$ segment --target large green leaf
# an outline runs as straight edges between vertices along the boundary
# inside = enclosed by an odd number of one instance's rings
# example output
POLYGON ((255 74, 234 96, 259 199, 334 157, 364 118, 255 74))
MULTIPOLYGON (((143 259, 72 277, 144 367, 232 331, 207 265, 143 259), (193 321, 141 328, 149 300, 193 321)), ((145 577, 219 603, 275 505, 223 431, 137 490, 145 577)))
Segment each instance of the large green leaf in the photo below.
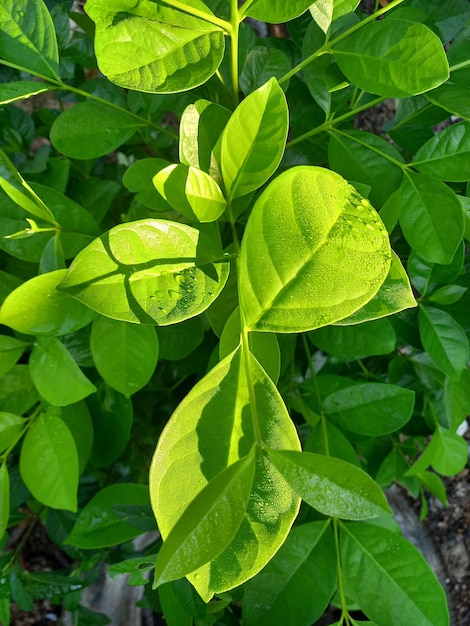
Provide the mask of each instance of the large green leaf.
POLYGON ((372 299, 386 278, 390 268, 391 254, 388 236, 378 215, 368 201, 364 199, 338 174, 318 167, 300 166, 292 168, 275 179, 258 199, 252 211, 243 237, 240 262, 240 290, 247 324, 250 329, 279 332, 302 332, 333 323, 355 312, 372 299))
POLYGON ((146 219, 116 226, 88 246, 74 259, 60 287, 103 315, 123 321, 164 325, 176 323, 194 316, 205 310, 215 300, 227 280, 230 264, 223 256, 216 239, 203 231, 179 223, 161 220, 146 219))
POLYGON ((46 506, 73 511, 77 511, 77 494, 79 475, 79 463, 74 439, 68 428, 60 418, 44 413, 37 417, 24 438, 20 455, 20 469, 22 477, 26 485, 36 499, 46 506))
POLYGON ((79 401, 94 392, 96 388, 80 369, 63 343, 58 339, 51 337, 38 337, 30 357, 30 367, 31 377, 39 393, 51 404, 55 406, 65 406, 79 401))
POLYGON ((309 334, 309 339, 320 349, 332 355, 347 358, 360 358, 366 356, 388 354, 394 351, 396 346, 396 334, 390 321, 386 319, 378 319, 360 324, 348 326, 330 326, 318 329, 309 334))
POLYGON ((445 82, 449 76, 449 67, 443 46, 437 35, 422 24, 405 20, 387 19, 369 23, 347 37, 334 46, 334 52, 340 68, 352 83, 366 91, 386 97, 397 98, 415 95, 428 91, 445 82))
POLYGON ((271 23, 280 23, 289 21, 305 12, 312 3, 311 0, 290 0, 287 2, 284 0, 254 0, 248 3, 249 6, 245 13, 242 6, 242 13, 259 20, 271 23))
POLYGON ((86 505, 81 512, 70 534, 64 542, 85 549, 94 549, 112 546, 129 541, 141 534, 142 530, 128 523, 113 512, 113 507, 118 503, 139 507, 148 506, 149 502, 148 488, 144 485, 125 483, 120 483, 106 487, 98 492, 86 505))
MULTIPOLYGON (((130 0, 88 0, 86 7, 87 13, 96 23, 95 50, 100 70, 114 83, 130 89, 152 93, 168 93, 184 91, 202 84, 214 74, 221 62, 224 54, 224 32, 219 26, 176 9, 146 0, 142 0, 137 3, 130 0)), ((212 14, 203 3, 194 0, 185 3, 190 7, 194 6, 211 18, 212 14)))
POLYGON ((155 571, 154 587, 169 581, 179 579, 218 557, 230 544, 238 532, 244 518, 251 492, 255 468, 255 451, 253 450, 250 454, 229 466, 210 481, 187 507, 170 532, 158 554, 155 571))
POLYGON ((424 626, 448 626, 449 618, 445 593, 435 576, 418 550, 396 533, 376 525, 359 523, 341 525, 341 554, 343 567, 342 571, 346 595, 354 601, 368 617, 378 624, 384 624, 396 626, 409 626, 413 624, 424 626))
POLYGON ((103 156, 115 150, 131 138, 136 131, 145 125, 141 122, 137 121, 123 110, 117 109, 95 101, 87 101, 79 103, 63 112, 55 120, 51 128, 50 135, 51 142, 58 151, 74 159, 91 159, 103 156))
POLYGON ((328 520, 303 524, 293 528, 286 541, 274 557, 258 575, 245 584, 243 598, 243 625, 248 626, 305 626, 316 622, 328 605, 336 584, 336 570, 334 537, 328 520))
POLYGON ((381 488, 372 478, 361 469, 349 463, 339 459, 308 452, 304 452, 280 450, 271 450, 269 455, 274 464, 289 485, 309 504, 324 515, 351 520, 360 520, 377 517, 392 513, 381 488))
POLYGON ((328 395, 323 402, 323 407, 326 413, 331 417, 332 421, 345 430, 369 436, 378 436, 399 430, 402 426, 408 422, 412 414, 414 403, 414 391, 386 383, 360 383, 343 388, 328 395))
POLYGON ((37 73, 50 78, 58 79, 58 69, 59 63, 57 42, 53 22, 45 4, 42 0, 3 0, 0 6, 0 56, 7 61, 23 67, 33 73, 37 73))
POLYGON ((158 339, 153 326, 135 325, 102 317, 99 317, 93 324, 90 342, 90 346, 94 362, 99 373, 110 386, 126 396, 132 395, 147 384, 154 372, 158 358, 158 339))
POLYGON ((468 449, 468 445, 465 439, 457 434, 439 426, 436 430, 430 442, 420 457, 407 472, 407 476, 414 476, 421 473, 431 465, 436 472, 445 476, 453 476, 460 473, 465 467, 468 461, 469 454, 468 449))
POLYGON ((66 273, 65 269, 51 272, 37 276, 27 281, 11 293, 5 300, 0 309, 0 323, 10 327, 19 332, 28 334, 41 335, 61 335, 74 332, 91 322, 94 316, 93 311, 67 294, 56 290, 57 285, 61 282, 66 273))
POLYGON ((452 260, 464 234, 464 222, 462 209, 455 192, 442 182, 434 178, 418 173, 408 172, 404 178, 400 188, 401 198, 400 224, 404 235, 410 245, 416 252, 429 261, 440 264, 449 264, 452 260))
POLYGON ((276 79, 272 77, 267 83, 249 95, 237 108, 226 125, 221 138, 221 168, 224 184, 229 197, 234 198, 245 195, 257 189, 268 180, 278 167, 284 151, 288 128, 288 110, 285 96, 276 79))
POLYGON ((25 99, 37 94, 42 93, 51 89, 51 87, 41 82, 24 80, 25 81, 19 81, 4 83, 0 84, 0 104, 2 105, 25 99))
POLYGON ((469 357, 469 343, 464 330, 448 312, 430 306, 420 306, 418 318, 420 335, 424 348, 435 365, 450 377, 456 380, 460 377, 467 364, 469 357))
MULTIPOLYGON (((161 436, 151 465, 150 484, 152 504, 162 536, 166 538, 187 508, 208 483, 229 466, 250 454, 254 446, 262 441, 271 448, 296 449, 300 447, 296 432, 277 389, 251 354, 244 355, 239 348, 214 367, 190 392, 172 415, 161 436)), ((237 534, 226 549, 210 563, 199 569, 188 577, 206 602, 216 593, 232 588, 253 576, 269 561, 285 539, 298 511, 299 501, 264 452, 257 455, 255 475, 246 513, 237 534)))
POLYGON ((470 180, 470 123, 463 122, 448 127, 440 132, 422 146, 415 155, 412 165, 424 174, 450 182, 461 182, 470 180))

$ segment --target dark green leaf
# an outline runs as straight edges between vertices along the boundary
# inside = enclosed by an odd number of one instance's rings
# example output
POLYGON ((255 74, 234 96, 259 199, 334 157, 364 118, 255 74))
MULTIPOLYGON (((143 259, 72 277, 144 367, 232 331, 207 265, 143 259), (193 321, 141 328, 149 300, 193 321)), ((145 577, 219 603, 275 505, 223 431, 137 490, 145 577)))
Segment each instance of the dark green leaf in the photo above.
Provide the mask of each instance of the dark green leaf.
MULTIPOLYGON (((263 85, 273 76, 278 80, 290 71, 291 65, 289 58, 280 49, 274 48, 268 48, 264 46, 255 46, 249 53, 245 61, 239 80, 241 89, 246 96, 263 85)), ((282 86, 287 90, 288 82, 282 86)))
MULTIPOLYGON (((0 376, 1 376, 10 370, 17 362, 23 353, 27 345, 26 343, 17 339, 16 338, 4 335, 0 335, 0 376)), ((0 320, 2 316, 0 308, 0 320)))
POLYGON ((51 87, 41 82, 24 80, 25 81, 19 81, 8 83, 0 83, 0 105, 4 105, 13 102, 26 99, 32 96, 51 90, 51 87))
POLYGON ((156 211, 166 211, 171 208, 161 195, 157 192, 153 183, 153 179, 157 172, 171 164, 164 159, 146 158, 135 162, 128 168, 124 174, 122 181, 123 185, 130 191, 137 194, 135 199, 148 207, 156 211))
POLYGON ((0 452, 2 452, 14 444, 25 425, 25 419, 15 414, 1 411, 0 414, 0 452))
POLYGON ((440 132, 422 146, 415 155, 411 165, 426 175, 450 182, 458 182, 470 180, 470 123, 460 123, 448 127, 440 132))
MULTIPOLYGON (((250 2, 246 14, 253 18, 271 23, 280 23, 289 21, 305 12, 312 3, 307 0, 289 0, 289 3, 282 0, 256 0, 250 2)), ((242 13, 246 13, 244 12, 242 6, 242 13)))
POLYGON ((419 458, 407 472, 408 476, 414 476, 419 474, 430 466, 437 472, 445 476, 453 476, 460 473, 466 466, 468 459, 468 445, 465 439, 459 435, 439 426, 436 430, 430 442, 423 453, 419 458))
POLYGON ((16 365, 4 375, 0 379, 0 410, 14 414, 21 415, 28 411, 38 400, 38 394, 32 382, 28 365, 16 365))
POLYGON ((155 565, 156 555, 150 555, 146 557, 138 557, 126 560, 112 565, 108 568, 108 572, 112 578, 120 574, 129 574, 128 585, 139 586, 149 583, 148 572, 154 569, 155 565))
POLYGON ((10 510, 10 484, 8 471, 6 462, 3 462, 0 466, 0 539, 2 539, 8 525, 10 510))
POLYGON ((379 319, 351 326, 330 326, 318 329, 308 335, 313 344, 323 351, 333 355, 345 358, 360 358, 366 356, 388 354, 395 350, 396 342, 395 330, 388 319, 379 319))
POLYGON ((470 370, 465 368, 459 379, 455 380, 451 378, 446 378, 444 389, 444 400, 447 420, 447 424, 451 431, 455 432, 468 416, 468 408, 470 405, 470 370))
POLYGON ((158 329, 159 349, 160 359, 176 361, 184 358, 193 352, 201 343, 204 337, 204 326, 200 317, 195 317, 170 327, 162 327, 158 329))

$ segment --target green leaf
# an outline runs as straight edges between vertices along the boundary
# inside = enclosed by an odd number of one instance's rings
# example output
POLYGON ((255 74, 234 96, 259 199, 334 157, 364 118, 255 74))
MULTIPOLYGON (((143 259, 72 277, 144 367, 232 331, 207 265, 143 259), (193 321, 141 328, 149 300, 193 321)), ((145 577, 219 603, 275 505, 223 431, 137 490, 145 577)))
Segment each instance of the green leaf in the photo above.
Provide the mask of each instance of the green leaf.
POLYGON ((244 518, 251 492, 255 469, 255 453, 253 450, 249 455, 232 464, 213 478, 209 482, 190 503, 171 530, 158 555, 155 570, 154 588, 159 585, 183 577, 218 557, 230 544, 238 532, 244 518))
POLYGON ((403 157, 391 144, 381 137, 362 131, 344 131, 332 133, 328 146, 328 154, 330 167, 347 179, 365 184, 371 187, 371 191, 368 197, 373 206, 381 207, 392 193, 398 188, 403 177, 403 171, 399 164, 404 162, 403 157))
POLYGON ((31 379, 29 368, 27 365, 16 365, 0 378, 0 410, 19 415, 27 412, 38 400, 38 394, 31 379))
POLYGON ((115 150, 131 138, 138 129, 145 125, 136 120, 121 109, 114 108, 99 102, 91 101, 79 103, 63 112, 55 120, 51 128, 50 135, 51 142, 58 151, 74 159, 91 159, 106 155, 115 150))
POLYGON ((190 105, 183 112, 180 123, 179 155, 181 163, 198 168, 211 175, 218 184, 221 182, 220 167, 220 152, 219 139, 231 115, 229 110, 217 104, 201 99, 190 105))
POLYGON ((467 287, 463 287, 459 285, 447 285, 438 289, 432 294, 429 297, 429 301, 435 303, 442 305, 447 305, 452 304, 459 301, 468 289, 467 287))
POLYGON ((275 24, 289 21, 299 16, 305 12, 311 4, 311 0, 289 0, 289 3, 284 0, 253 0, 249 5, 248 9, 244 12, 242 6, 242 12, 249 16, 258 20, 275 24))
POLYGON ((222 214, 226 208, 226 202, 222 192, 218 185, 208 174, 194 167, 181 164, 176 165, 170 165, 157 173, 153 179, 153 183, 158 191, 172 207, 186 217, 194 221, 205 222, 211 222, 217 220, 222 214))
POLYGON ((143 557, 138 557, 130 559, 108 566, 108 573, 113 579, 120 574, 129 574, 128 584, 134 586, 141 586, 147 584, 149 581, 147 573, 155 568, 156 554, 143 557))
POLYGON ((116 502, 128 505, 149 506, 148 486, 126 483, 119 483, 100 490, 85 506, 81 512, 70 534, 64 543, 85 549, 98 549, 117 545, 131 540, 141 534, 142 530, 130 525, 114 514, 112 509, 116 502))
POLYGON ((312 16, 315 21, 322 30, 327 33, 332 22, 337 19, 354 11, 358 5, 360 0, 315 0, 309 9, 312 16))
POLYGON ((94 431, 91 417, 85 402, 81 402, 60 408, 60 417, 69 429, 75 441, 79 463, 79 474, 82 474, 90 458, 93 446, 94 431))
POLYGON ((306 523, 293 528, 286 541, 273 558, 259 574, 245 584, 243 599, 243 625, 248 626, 301 626, 314 623, 319 619, 328 605, 336 585, 336 568, 334 564, 335 547, 333 535, 328 521, 306 523))
POLYGON ((464 330, 448 312, 432 307, 420 305, 418 319, 420 336, 425 350, 436 366, 452 379, 458 379, 467 365, 469 357, 469 344, 464 330))
POLYGON ((446 412, 447 424, 450 429, 455 432, 468 416, 468 408, 470 405, 470 370, 465 368, 459 379, 455 380, 451 378, 446 378, 444 389, 444 401, 446 412))
POLYGON ((470 124, 463 122, 448 127, 441 131, 421 147, 415 155, 411 165, 424 174, 448 182, 460 182, 469 180, 470 176, 470 124))
POLYGON ((186 357, 194 351, 202 342, 204 338, 204 326, 200 317, 195 317, 170 327, 162 327, 158 329, 159 349, 159 357, 166 360, 177 361, 186 357))
POLYGON ((79 468, 77 452, 73 437, 68 428, 60 418, 44 413, 36 418, 24 438, 20 455, 20 469, 23 480, 35 499, 45 505, 53 508, 77 511, 77 494, 79 475, 79 468))
POLYGON ((405 20, 387 19, 369 23, 347 37, 334 46, 334 52, 339 66, 348 79, 359 88, 384 97, 397 98, 416 95, 430 90, 445 82, 449 76, 449 68, 444 49, 437 35, 422 24, 405 20))
POLYGON ((426 93, 426 98, 432 103, 465 120, 470 121, 470 108, 469 104, 470 90, 467 84, 463 85, 455 82, 452 79, 436 89, 426 93))
POLYGON ((15 414, 1 411, 0 414, 0 452, 2 452, 15 443, 25 425, 25 419, 15 414))
POLYGON ((341 525, 341 547, 342 569, 346 595, 354 601, 368 617, 378 624, 392 624, 396 626, 409 626, 414 623, 423 626, 449 626, 449 618, 445 593, 422 556, 410 543, 392 531, 371 524, 359 523, 341 525))
POLYGON ((376 294, 369 302, 352 314, 335 323, 339 326, 344 325, 356 324, 381 318, 401 311, 405 309, 417 306, 408 277, 397 254, 392 250, 392 262, 387 277, 376 294))
POLYGON ((100 317, 93 323, 90 341, 91 351, 97 370, 107 384, 128 397, 144 387, 148 383, 154 372, 158 358, 158 339, 154 328, 150 326, 136 325, 100 317))
POLYGON ((171 164, 163 159, 147 158, 133 162, 125 172, 122 181, 123 185, 131 192, 136 193, 136 200, 146 206, 156 211, 166 211, 170 209, 169 205, 156 190, 153 184, 153 178, 157 172, 171 164))
POLYGON ((53 22, 45 4, 42 0, 4 0, 0 6, 0 56, 7 61, 23 67, 27 71, 55 79, 59 78, 58 72, 59 64, 57 42, 53 22))
POLYGON ((468 445, 465 439, 459 435, 439 426, 436 430, 430 442, 423 453, 408 471, 406 475, 413 476, 418 475, 430 466, 437 472, 445 476, 453 476, 460 473, 465 467, 468 461, 468 445))
MULTIPOLYGON (((256 46, 248 54, 239 79, 240 88, 246 96, 266 83, 272 76, 279 80, 281 78, 291 70, 291 63, 288 57, 280 49, 274 48, 268 48, 264 46, 256 46)), ((287 81, 284 85, 284 90, 287 90, 288 84, 287 81)))
POLYGON ((407 269, 411 280, 414 286, 422 295, 426 295, 428 291, 435 289, 440 284, 448 284, 456 280, 461 273, 465 257, 465 243, 461 241, 450 264, 435 264, 423 258, 413 250, 408 258, 407 269))
POLYGON ((285 95, 275 78, 271 78, 267 83, 249 95, 237 108, 226 125, 221 138, 221 171, 227 193, 230 199, 245 195, 257 189, 268 180, 278 167, 284 151, 288 128, 288 111, 285 95))
POLYGON ((58 339, 54 338, 38 337, 30 357, 30 367, 31 377, 39 393, 51 404, 55 406, 65 406, 79 401, 94 392, 96 388, 82 372, 63 343, 58 339))
POLYGON ((24 80, 25 81, 20 81, 1 83, 0 86, 0 105, 4 105, 13 102, 26 99, 30 97, 53 89, 54 88, 41 82, 24 80))
POLYGON ((389 354, 395 350, 397 340, 395 332, 389 320, 385 319, 379 319, 351 326, 330 326, 318 329, 308 335, 313 344, 323 351, 333 355, 345 358, 359 358, 367 356, 389 354))
POLYGON ((304 446, 304 451, 315 453, 320 455, 329 456, 340 459, 358 467, 360 466, 357 453, 349 441, 341 431, 328 420, 320 420, 313 428, 304 446))
POLYGON ((225 45, 223 29, 210 22, 212 14, 202 2, 186 2, 189 7, 193 6, 207 15, 209 21, 192 16, 185 12, 145 0, 136 3, 130 0, 112 0, 105 4, 100 0, 88 0, 86 9, 89 16, 96 22, 95 51, 100 70, 111 82, 130 89, 152 93, 170 93, 188 90, 204 83, 215 73, 223 58, 225 45))
POLYGON ((406 239, 412 248, 420 255, 430 262, 441 264, 449 264, 452 260, 464 234, 464 224, 462 208, 456 195, 449 187, 439 180, 417 173, 407 172, 401 186, 401 203, 400 224, 406 239))
MULTIPOLYGON (((16 338, 4 335, 0 335, 0 376, 2 376, 12 368, 17 362, 23 353, 27 345, 26 343, 17 339, 16 338)), ((0 310, 0 320, 1 318, 1 308, 0 310)))
POLYGON ((240 264, 240 288, 247 326, 252 330, 280 332, 302 332, 333 323, 355 312, 372 299, 384 281, 389 271, 391 258, 388 236, 377 214, 368 201, 360 197, 354 189, 336 173, 318 167, 298 166, 285 172, 272 181, 253 207, 242 241, 240 264))
POLYGON ((85 248, 73 261, 60 287, 101 314, 122 321, 164 325, 173 324, 197 315, 206 309, 220 293, 227 279, 230 266, 229 260, 224 259, 217 240, 211 231, 204 231, 171 221, 147 219, 116 226, 85 248))
POLYGON ((412 415, 414 403, 414 391, 385 383, 360 383, 340 389, 330 394, 324 399, 323 406, 325 412, 340 428, 363 435, 375 437, 397 431, 408 422, 412 415))
MULTIPOLYGON (((243 355, 239 349, 218 364, 192 389, 173 414, 160 437, 150 470, 150 487, 152 503, 161 535, 166 538, 185 510, 211 480, 232 464, 249 454, 255 444, 261 439, 271 448, 300 449, 297 434, 277 389, 252 355, 243 355)), ((187 577, 206 602, 216 593, 232 588, 253 576, 266 564, 284 541, 298 510, 299 500, 275 469, 267 456, 257 458, 254 481, 246 513, 239 530, 229 546, 214 560, 187 577)))
POLYGON ((361 469, 344 461, 330 457, 307 452, 279 450, 270 450, 269 455, 277 469, 292 488, 311 506, 323 514, 329 516, 352 520, 360 520, 377 517, 392 513, 381 489, 373 479, 361 469))
POLYGON ((62 335, 74 332, 90 323, 94 317, 94 312, 64 292, 57 291, 56 287, 63 279, 66 273, 65 269, 51 272, 37 276, 27 281, 11 293, 5 300, 0 310, 0 323, 10 327, 19 332, 28 334, 41 335, 62 335))
POLYGON ((10 510, 10 484, 8 471, 6 462, 3 462, 0 466, 0 539, 2 539, 6 531, 8 525, 10 510))

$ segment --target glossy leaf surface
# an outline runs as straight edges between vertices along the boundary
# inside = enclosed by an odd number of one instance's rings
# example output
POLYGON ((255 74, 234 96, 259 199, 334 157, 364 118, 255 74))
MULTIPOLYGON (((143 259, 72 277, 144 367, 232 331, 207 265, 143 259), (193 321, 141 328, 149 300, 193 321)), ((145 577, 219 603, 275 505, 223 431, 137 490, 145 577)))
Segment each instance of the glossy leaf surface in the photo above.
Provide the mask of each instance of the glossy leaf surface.
POLYGON ((300 166, 291 169, 275 179, 257 200, 249 219, 242 243, 240 266, 241 297, 248 327, 253 330, 281 332, 300 332, 331 324, 355 312, 373 298, 386 278, 390 268, 391 252, 387 234, 375 210, 339 175, 321 168, 300 166))
POLYGON ((77 494, 79 474, 79 463, 74 439, 68 428, 60 418, 43 412, 34 422, 28 431, 23 441, 20 456, 20 469, 22 477, 26 485, 36 499, 43 504, 53 508, 77 511, 77 494))
POLYGON ((228 276, 229 262, 222 259, 222 253, 216 244, 205 239, 200 231, 185 225, 169 221, 146 219, 117 226, 85 248, 75 259, 70 267, 61 287, 91 308, 106 316, 123 321, 164 325, 175 323, 197 315, 208 307, 221 291, 228 276))
POLYGON ((460 123, 452 125, 440 132, 421 147, 416 154, 412 162, 413 166, 424 174, 449 182, 467 181, 470 177, 470 123, 460 123))
POLYGON ((335 55, 340 68, 351 82, 365 91, 386 97, 405 97, 419 94, 432 89, 445 82, 449 76, 449 68, 443 47, 437 35, 421 23, 389 18, 385 20, 372 22, 350 35, 334 46, 335 55))
MULTIPOLYGON (((138 3, 118 0, 104 4, 101 0, 88 0, 87 13, 96 23, 95 49, 100 70, 114 83, 127 88, 152 93, 168 93, 184 91, 202 84, 214 74, 223 58, 224 50, 224 34, 220 27, 182 11, 145 0, 138 3), (155 40, 159 40, 159 46, 154 45, 155 40)), ((211 13, 201 1, 193 0, 188 5, 195 6, 211 17, 211 13)))
POLYGON ((12 337, 4 335, 0 335, 0 376, 1 376, 10 370, 17 362, 25 350, 27 344, 24 342, 12 337))
POLYGON ((307 10, 311 3, 307 0, 290 0, 288 3, 283 0, 254 0, 247 9, 246 14, 253 18, 271 23, 279 23, 287 21, 299 16, 307 10))
POLYGON ((360 324, 349 326, 330 326, 316 330, 309 334, 309 339, 320 349, 330 354, 341 357, 350 358, 375 355, 386 354, 394 351, 396 344, 396 334, 389 320, 385 319, 379 319, 360 324))
POLYGON ((15 414, 1 411, 0 414, 0 452, 2 452, 14 444, 25 425, 25 419, 15 414))
POLYGON ((280 451, 269 451, 269 455, 278 470, 291 487, 309 504, 324 515, 351 520, 360 520, 382 516, 391 512, 381 488, 362 470, 357 467, 339 459, 308 452, 303 452, 279 450, 280 451))
MULTIPOLYGON (((274 385, 253 357, 244 354, 238 349, 212 369, 190 392, 175 411, 160 437, 151 467, 150 484, 152 504, 162 536, 166 538, 189 505, 212 479, 229 466, 249 454, 259 437, 272 448, 299 449, 299 444, 295 430, 284 405, 274 385), (250 376, 254 396, 250 398, 247 377, 250 376)), ((242 583, 261 569, 282 544, 297 513, 299 500, 280 476, 267 456, 257 458, 255 474, 246 513, 238 532, 230 544, 215 560, 199 569, 188 577, 203 599, 208 600, 215 593, 242 583)))
POLYGON ((259 188, 275 171, 283 155, 288 128, 288 111, 285 96, 276 79, 272 78, 264 85, 249 95, 237 108, 226 125, 221 138, 221 168, 224 184, 229 197, 234 198, 245 195, 259 188))

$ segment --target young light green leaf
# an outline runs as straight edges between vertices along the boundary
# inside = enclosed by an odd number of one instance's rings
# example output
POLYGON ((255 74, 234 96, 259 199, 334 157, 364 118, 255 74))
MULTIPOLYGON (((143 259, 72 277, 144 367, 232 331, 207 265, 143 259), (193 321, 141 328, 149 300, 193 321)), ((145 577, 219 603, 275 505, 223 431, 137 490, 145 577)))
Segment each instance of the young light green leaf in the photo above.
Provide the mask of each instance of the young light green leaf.
POLYGON ((249 16, 258 20, 275 24, 289 21, 299 16, 305 12, 311 4, 311 0, 289 0, 289 3, 284 0, 254 0, 248 3, 248 7, 245 11, 242 5, 241 13, 249 16))
POLYGON ((452 260, 464 234, 464 223, 462 209, 455 192, 442 182, 438 180, 419 173, 407 172, 401 186, 401 201, 400 224, 406 239, 412 248, 425 259, 434 263, 443 264, 449 264, 452 260))
POLYGON ((24 438, 20 455, 20 469, 22 477, 26 485, 36 500, 49 507, 73 511, 77 511, 77 494, 79 475, 79 463, 74 439, 68 428, 60 418, 44 413, 36 418, 24 438))
POLYGON ((93 324, 90 341, 90 346, 94 362, 99 373, 108 385, 128 397, 144 387, 149 381, 154 372, 158 358, 158 339, 154 327, 143 325, 135 325, 102 317, 98 317, 93 324))
POLYGON ((56 36, 52 18, 43 0, 3 0, 0 6, 0 56, 7 61, 23 67, 27 71, 55 79, 59 78, 58 72, 59 66, 58 50, 56 36))
POLYGON ((25 425, 25 419, 15 414, 1 411, 0 414, 0 452, 2 452, 14 444, 25 425))
POLYGON ((245 195, 257 189, 268 180, 278 167, 284 151, 288 128, 288 111, 285 95, 275 78, 271 78, 267 83, 249 95, 237 108, 226 125, 221 138, 221 168, 224 184, 229 197, 234 198, 245 195))
POLYGON ((270 450, 268 453, 275 466, 291 487, 311 506, 325 515, 351 520, 360 520, 378 517, 392 513, 381 488, 372 478, 361 469, 342 460, 309 452, 304 452, 280 450, 270 450))
POLYGON ((411 390, 385 383, 360 383, 340 389, 330 394, 324 399, 323 406, 325 413, 342 429, 368 436, 378 436, 399 430, 411 417, 413 410, 415 393, 411 390))
POLYGON ((378 215, 367 200, 360 197, 351 185, 336 173, 318 167, 300 166, 292 168, 274 179, 256 202, 249 219, 242 242, 240 262, 240 282, 242 303, 248 327, 252 330, 280 332, 302 332, 333 323, 355 312, 372 299, 384 281, 390 269, 391 254, 388 236, 378 215))
POLYGON ((424 174, 448 182, 462 182, 470 179, 470 123, 464 122, 450 126, 441 131, 421 147, 415 155, 411 165, 424 174))
POLYGON ((41 335, 62 335, 74 332, 90 323, 94 317, 94 312, 67 294, 56 289, 63 279, 67 270, 63 269, 51 272, 37 276, 27 281, 11 293, 5 300, 0 309, 0 323, 10 327, 19 332, 28 334, 41 335))
POLYGON ((218 184, 221 182, 220 167, 220 149, 218 145, 219 139, 231 115, 229 110, 215 103, 201 99, 190 105, 183 112, 180 123, 179 155, 181 163, 198 168, 211 175, 218 184))
POLYGON ((0 539, 2 539, 6 531, 8 524, 10 512, 10 483, 7 465, 5 460, 0 466, 0 539))
POLYGON ((293 528, 286 541, 273 558, 259 574, 244 585, 243 606, 243 626, 298 626, 315 623, 322 615, 330 600, 336 586, 335 550, 334 539, 329 520, 302 524, 293 528))
MULTIPOLYGON (((240 347, 214 367, 190 392, 172 415, 159 440, 150 471, 150 486, 152 505, 162 537, 167 537, 187 507, 213 478, 235 462, 249 454, 255 444, 262 439, 270 448, 299 449, 297 434, 277 389, 252 355, 242 355, 240 347)), ((206 602, 216 593, 236 586, 253 576, 266 564, 284 541, 298 510, 299 500, 276 470, 267 455, 257 459, 252 489, 246 513, 238 532, 228 547, 214 560, 187 577, 206 602)))
POLYGON ((137 3, 127 0, 115 0, 104 5, 101 0, 88 0, 86 10, 88 14, 96 23, 95 50, 100 69, 110 81, 123 87, 151 93, 169 93, 185 91, 206 82, 216 71, 224 55, 224 32, 220 26, 211 22, 213 15, 203 3, 193 1, 185 3, 207 15, 209 21, 195 17, 181 10, 144 0, 137 3), (154 46, 155 39, 160 43, 154 46))
POLYGON ((76 159, 91 159, 103 156, 115 150, 131 138, 134 133, 145 124, 129 116, 126 112, 95 101, 88 101, 79 103, 63 112, 55 120, 51 127, 50 136, 51 141, 55 148, 67 156, 76 159))
POLYGON ((172 207, 191 220, 202 222, 211 222, 217 220, 222 214, 226 208, 226 202, 221 190, 213 178, 203 171, 194 167, 181 164, 173 164, 159 171, 152 180, 158 191, 172 207))
POLYGON ((330 326, 318 329, 308 335, 313 344, 328 354, 345 358, 360 358, 366 356, 388 354, 394 351, 396 346, 396 334, 390 321, 386 319, 379 319, 350 326, 330 326))
POLYGON ((255 469, 255 449, 249 455, 237 461, 215 476, 198 494, 189 504, 170 532, 159 552, 155 568, 154 587, 169 581, 181 578, 217 558, 230 544, 238 532, 244 518, 251 493, 255 469))
MULTIPOLYGON (((27 345, 26 343, 17 339, 16 338, 4 335, 0 335, 0 376, 1 376, 10 370, 17 362, 23 353, 27 345)), ((1 308, 0 310, 0 320, 1 318, 1 308)))
POLYGON ((81 512, 70 534, 64 543, 85 549, 98 549, 130 541, 142 533, 141 529, 130 525, 113 513, 113 506, 117 503, 139 506, 149 506, 148 486, 128 483, 119 483, 100 490, 86 505, 81 512))
POLYGON ((65 406, 79 401, 94 392, 96 388, 82 372, 63 343, 58 338, 38 337, 30 357, 30 367, 31 377, 39 393, 51 404, 55 406, 65 406))
POLYGON ((316 0, 309 8, 311 15, 320 28, 326 33, 327 33, 332 22, 336 19, 354 11, 358 5, 360 0, 316 0))
POLYGON ((431 307, 421 305, 418 317, 420 337, 426 351, 435 365, 451 378, 457 380, 467 366, 469 355, 469 343, 464 330, 450 314, 445 311, 431 307))
POLYGON ((355 324, 377 319, 396 313, 408 308, 416 307, 417 303, 414 297, 410 282, 405 270, 397 254, 392 249, 392 262, 387 277, 374 297, 362 307, 350 315, 335 323, 340 326, 355 324))
POLYGON ((54 89, 50 86, 36 81, 23 80, 25 81, 19 81, 3 83, 0 84, 0 105, 8 104, 17 101, 26 99, 30 97, 54 89))
POLYGON ((453 476, 461 472, 466 466, 468 459, 468 446, 466 440, 459 435, 439 426, 436 430, 430 442, 420 457, 407 472, 407 476, 414 476, 419 474, 425 470, 431 465, 436 472, 445 476, 453 476))
POLYGON ((358 523, 341 525, 341 546, 342 570, 346 596, 354 601, 368 617, 378 624, 392 624, 396 626, 409 626, 414 623, 423 626, 449 626, 449 618, 445 593, 421 554, 406 540, 394 532, 376 525, 358 523))
POLYGON ((179 223, 162 220, 145 219, 116 226, 88 246, 74 259, 60 287, 101 314, 115 319, 129 322, 165 325, 176 323, 197 315, 206 309, 220 293, 228 277, 230 262, 224 258, 218 242, 212 231, 199 230, 179 223))
POLYGON ((449 78, 449 67, 443 46, 438 36, 424 25, 416 22, 390 18, 385 20, 370 22, 335 45, 334 52, 339 66, 348 79, 358 87, 368 92, 386 97, 397 98, 420 94, 439 86, 449 78))

